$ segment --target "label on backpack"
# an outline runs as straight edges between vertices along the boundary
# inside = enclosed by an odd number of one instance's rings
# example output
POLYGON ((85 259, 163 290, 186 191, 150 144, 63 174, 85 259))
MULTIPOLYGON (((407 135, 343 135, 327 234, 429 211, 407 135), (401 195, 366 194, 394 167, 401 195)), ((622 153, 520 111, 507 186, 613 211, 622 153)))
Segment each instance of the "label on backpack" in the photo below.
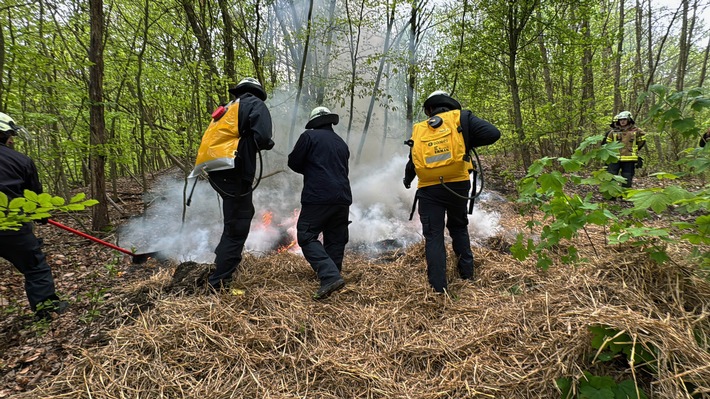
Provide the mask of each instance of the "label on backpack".
POLYGON ((237 149, 240 137, 238 125, 239 98, 223 107, 223 111, 218 113, 217 118, 213 113, 213 119, 203 135, 196 159, 195 166, 188 178, 196 177, 203 171, 207 172, 234 168, 237 149))
POLYGON ((438 115, 414 125, 411 139, 413 143, 411 151, 412 159, 418 179, 418 188, 449 182, 465 181, 469 179, 469 172, 474 168, 469 158, 464 159, 466 155, 465 141, 463 135, 460 131, 460 110, 452 110, 438 115), (442 123, 432 120, 435 118, 440 118, 442 123))

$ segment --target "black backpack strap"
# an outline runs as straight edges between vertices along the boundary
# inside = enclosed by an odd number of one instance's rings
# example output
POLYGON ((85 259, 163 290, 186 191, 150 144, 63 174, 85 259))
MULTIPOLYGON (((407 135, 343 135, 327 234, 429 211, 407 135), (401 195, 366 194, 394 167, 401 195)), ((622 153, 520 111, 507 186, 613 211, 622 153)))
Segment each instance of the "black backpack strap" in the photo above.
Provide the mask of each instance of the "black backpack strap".
POLYGON ((470 152, 472 148, 472 144, 470 143, 469 130, 469 118, 471 114, 471 110, 462 110, 460 114, 460 120, 459 133, 463 134, 463 138, 465 145, 465 150, 464 161, 470 161, 470 152))
POLYGON ((415 193, 415 195, 413 203, 412 208, 409 219, 411 221, 413 218, 414 212, 415 212, 418 199, 417 191, 417 193, 415 193))

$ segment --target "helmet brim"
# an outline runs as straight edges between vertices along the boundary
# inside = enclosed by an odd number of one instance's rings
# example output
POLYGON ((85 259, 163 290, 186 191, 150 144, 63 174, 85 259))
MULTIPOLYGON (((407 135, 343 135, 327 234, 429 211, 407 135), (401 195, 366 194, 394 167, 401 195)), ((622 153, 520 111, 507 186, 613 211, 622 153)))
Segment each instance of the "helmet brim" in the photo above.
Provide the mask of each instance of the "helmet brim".
POLYGON ((305 126, 306 129, 315 129, 327 125, 337 125, 339 122, 339 115, 332 113, 316 117, 311 120, 309 120, 305 126))
POLYGON ((462 109, 461 104, 456 100, 449 96, 442 94, 437 95, 433 95, 426 99, 423 105, 424 108, 433 108, 437 106, 444 106, 452 110, 455 109, 462 109))
POLYGON ((263 88, 259 85, 254 84, 250 83, 242 83, 228 90, 230 94, 231 94, 237 98, 246 93, 250 93, 254 95, 263 101, 266 101, 267 97, 267 94, 263 88))

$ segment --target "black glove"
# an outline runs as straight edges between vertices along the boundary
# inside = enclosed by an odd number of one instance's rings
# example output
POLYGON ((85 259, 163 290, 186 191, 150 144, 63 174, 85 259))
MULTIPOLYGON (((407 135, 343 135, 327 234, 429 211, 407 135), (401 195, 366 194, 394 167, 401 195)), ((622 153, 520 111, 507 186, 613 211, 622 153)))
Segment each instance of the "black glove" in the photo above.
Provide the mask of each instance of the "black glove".
POLYGON ((271 150, 274 146, 275 144, 273 140, 271 139, 269 139, 269 141, 265 147, 262 149, 267 150, 271 150))
POLYGON ((411 186, 411 180, 409 181, 408 182, 406 177, 404 178, 403 179, 403 183, 406 189, 409 189, 411 186))
POLYGON ((639 156, 635 166, 637 168, 642 168, 643 166, 643 158, 639 156))
POLYGON ((38 223, 42 225, 46 225, 48 223, 49 219, 50 218, 45 218, 37 220, 37 224, 38 223))

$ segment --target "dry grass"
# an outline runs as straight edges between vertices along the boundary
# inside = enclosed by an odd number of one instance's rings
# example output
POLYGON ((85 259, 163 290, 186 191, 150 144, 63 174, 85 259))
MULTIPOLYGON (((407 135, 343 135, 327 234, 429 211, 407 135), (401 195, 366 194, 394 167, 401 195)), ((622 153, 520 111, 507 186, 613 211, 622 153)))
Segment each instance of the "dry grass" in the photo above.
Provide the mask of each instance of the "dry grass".
POLYGON ((450 296, 435 295, 428 288, 422 244, 391 255, 387 262, 348 256, 345 263, 346 288, 321 303, 310 299, 318 285, 313 272, 302 257, 286 253, 259 258, 247 257, 235 285, 245 293, 213 295, 177 292, 168 272, 138 286, 127 287, 113 298, 114 311, 122 314, 125 322, 108 331, 103 347, 75 348, 75 356, 59 375, 23 397, 112 398, 554 398, 560 395, 553 382, 560 377, 579 378, 584 370, 621 379, 636 379, 651 398, 690 398, 683 382, 693 382, 703 397, 710 397, 710 355, 708 348, 710 285, 681 265, 658 266, 637 251, 606 249, 605 255, 575 268, 557 264, 545 273, 502 252, 477 247, 478 279, 474 284, 458 281, 450 264, 450 296), (595 362, 588 327, 599 323, 627 333, 636 341, 659 349, 657 376, 638 365, 632 370, 621 360, 610 363, 595 362), (140 312, 130 307, 138 292, 151 303, 140 312), (706 337, 701 348, 693 335, 699 333, 706 337))

